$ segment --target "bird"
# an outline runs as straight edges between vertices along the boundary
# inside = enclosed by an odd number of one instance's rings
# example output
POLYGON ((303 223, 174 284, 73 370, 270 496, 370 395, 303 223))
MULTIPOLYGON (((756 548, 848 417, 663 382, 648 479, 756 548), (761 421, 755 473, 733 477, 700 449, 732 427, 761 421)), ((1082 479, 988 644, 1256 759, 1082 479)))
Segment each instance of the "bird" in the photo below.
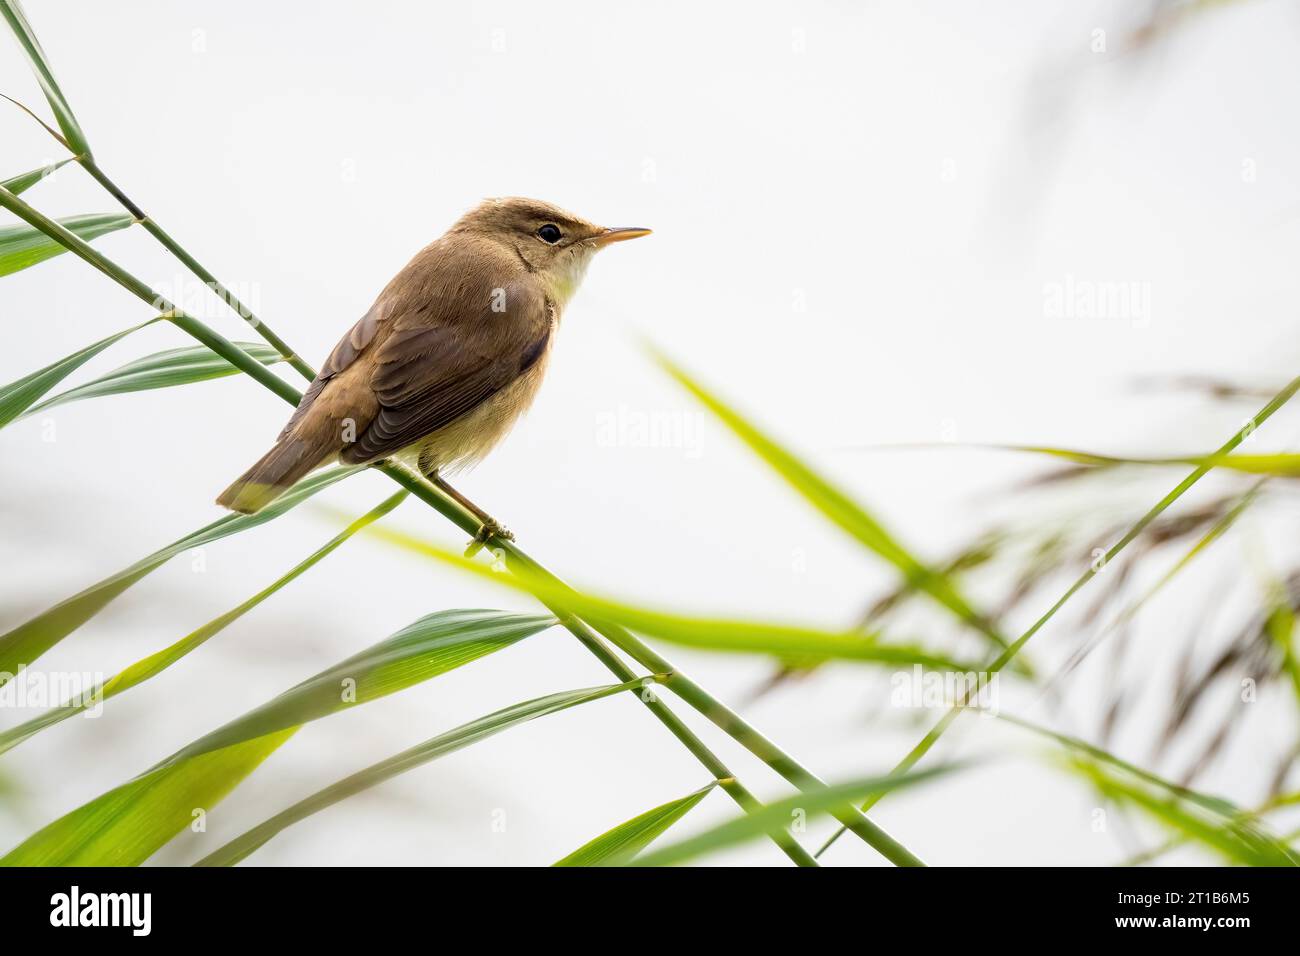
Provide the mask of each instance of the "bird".
POLYGON ((578 288, 595 253, 607 245, 651 234, 648 228, 599 226, 548 202, 520 197, 487 199, 463 215, 447 232, 418 252, 384 288, 360 320, 339 340, 269 451, 218 496, 218 505, 246 515, 260 511, 309 473, 327 464, 366 465, 390 459, 413 467, 472 512, 481 525, 476 542, 511 533, 445 482, 445 473, 479 462, 507 433, 532 402, 542 382, 563 310, 578 288))

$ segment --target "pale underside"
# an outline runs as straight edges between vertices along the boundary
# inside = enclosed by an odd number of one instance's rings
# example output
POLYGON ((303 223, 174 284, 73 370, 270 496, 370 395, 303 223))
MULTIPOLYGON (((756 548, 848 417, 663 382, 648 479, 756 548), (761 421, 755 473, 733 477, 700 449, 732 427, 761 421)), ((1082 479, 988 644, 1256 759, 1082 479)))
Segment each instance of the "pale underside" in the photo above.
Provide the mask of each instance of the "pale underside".
POLYGON ((453 474, 480 461, 506 436, 520 416, 530 407, 540 387, 549 357, 550 344, 536 364, 517 379, 472 410, 446 426, 399 451, 393 457, 425 474, 453 474))

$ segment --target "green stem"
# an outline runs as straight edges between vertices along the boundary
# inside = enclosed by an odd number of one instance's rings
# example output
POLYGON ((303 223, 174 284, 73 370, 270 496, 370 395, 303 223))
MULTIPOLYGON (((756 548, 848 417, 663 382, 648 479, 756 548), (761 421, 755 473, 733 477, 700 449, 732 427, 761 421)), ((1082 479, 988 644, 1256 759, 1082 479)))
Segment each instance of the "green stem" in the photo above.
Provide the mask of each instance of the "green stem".
MULTIPOLYGON (((694 709, 734 739, 800 791, 811 792, 826 788, 823 781, 710 694, 625 628, 608 622, 589 622, 599 633, 647 669, 661 676, 661 682, 694 709)), ((862 813, 849 806, 833 814, 841 823, 892 862, 900 866, 924 866, 923 862, 862 813)), ((553 586, 567 588, 566 584, 511 543, 506 541, 500 549, 514 560, 522 562, 530 574, 553 586)))
MULTIPOLYGON (((728 768, 684 723, 654 692, 652 688, 632 691, 663 724, 714 777, 720 786, 744 812, 749 813, 762 809, 762 805, 728 768)), ((547 605, 567 629, 605 666, 624 683, 635 677, 635 673, 581 620, 553 605, 547 605)), ((791 836, 783 832, 774 834, 772 838, 788 857, 799 866, 815 867, 820 864, 791 836)))
MULTIPOLYGON (((823 781, 689 678, 672 664, 623 627, 607 622, 590 621, 590 627, 652 673, 663 675, 662 682, 690 706, 725 732, 790 783, 803 791, 816 791, 826 786, 823 781)), ((461 506, 399 466, 382 462, 377 467, 469 533, 478 531, 478 520, 461 506)), ((922 862, 881 828, 851 806, 834 814, 843 824, 897 866, 920 866, 922 862)), ((559 588, 568 588, 564 582, 529 556, 512 541, 493 539, 493 549, 507 558, 506 566, 515 561, 544 583, 559 588)))
MULTIPOLYGON (((0 186, 0 205, 52 238, 147 303, 165 314, 173 323, 295 406, 302 395, 234 344, 194 318, 183 313, 167 299, 55 221, 48 218, 0 186)), ((729 770, 661 701, 642 698, 649 708, 713 775, 728 794, 747 812, 760 804, 729 770)), ((477 533, 480 524, 473 514, 427 482, 390 463, 383 462, 374 466, 429 504, 467 533, 477 533)), ((582 622, 566 614, 565 626, 623 682, 634 676, 582 622)), ((790 837, 773 837, 792 860, 802 866, 816 865, 808 853, 790 837)), ((518 559, 540 568, 508 541, 493 541, 518 559)), ((314 377, 309 367, 303 374, 314 377)))
POLYGON ((302 394, 275 375, 270 369, 202 323, 187 315, 164 296, 99 252, 92 246, 56 221, 47 217, 4 188, 0 186, 0 205, 59 243, 140 298, 175 324, 291 404, 296 405, 302 394))
POLYGON ((400 490, 351 523, 323 546, 296 565, 275 581, 235 607, 203 625, 167 647, 136 662, 105 681, 96 700, 78 704, 69 701, 0 734, 0 753, 7 752, 30 738, 40 731, 79 713, 93 704, 99 704, 153 678, 202 645, 321 561, 363 528, 390 513, 408 496, 406 490, 400 490))
MULTIPOLYGON (((654 695, 638 695, 647 707, 719 782, 721 786, 746 813, 758 809, 762 805, 727 767, 681 720, 671 709, 654 695)), ((599 637, 601 633, 644 666, 647 659, 655 659, 663 668, 657 672, 666 674, 673 670, 671 664, 652 654, 638 656, 631 647, 641 643, 629 634, 630 641, 620 641, 619 629, 598 625, 589 625, 562 608, 546 604, 566 628, 623 683, 636 675, 599 637)), ((479 521, 458 503, 448 498, 437 489, 396 464, 386 462, 375 466, 468 533, 476 533, 479 521)), ((510 541, 500 541, 493 544, 511 561, 517 561, 533 573, 562 586, 562 582, 510 541)), ((793 861, 802 866, 817 865, 811 856, 792 838, 783 834, 772 837, 793 861)))
MULTIPOLYGON (((1137 521, 1104 555, 1100 561, 1095 561, 1040 618, 989 665, 987 673, 994 674, 1003 669, 1021 649, 1069 600, 1181 496, 1212 470, 1213 464, 1205 464, 1196 468, 1137 521)), ((1280 391, 1252 418, 1216 451, 1206 458, 1212 461, 1228 455, 1300 390, 1300 376, 1297 376, 1280 391)), ((934 726, 897 765, 894 772, 906 772, 921 760, 946 731, 963 708, 956 705, 937 722, 934 726)), ((815 855, 819 857, 844 833, 842 829, 831 836, 815 855)), ((861 808, 865 813, 882 798, 882 794, 867 799, 861 808)))
POLYGON ((141 225, 238 315, 245 321, 293 367, 309 381, 314 379, 316 373, 309 364, 299 356, 269 327, 263 322, 210 272, 181 246, 119 188, 102 170, 90 156, 76 157, 83 168, 139 221, 141 225))

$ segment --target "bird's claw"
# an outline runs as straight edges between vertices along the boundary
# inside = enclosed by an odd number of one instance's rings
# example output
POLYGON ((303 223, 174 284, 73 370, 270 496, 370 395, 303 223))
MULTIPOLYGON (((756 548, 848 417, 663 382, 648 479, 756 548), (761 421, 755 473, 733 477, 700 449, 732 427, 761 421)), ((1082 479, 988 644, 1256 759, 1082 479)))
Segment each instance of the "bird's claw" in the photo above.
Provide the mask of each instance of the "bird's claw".
POLYGON ((466 548, 465 557, 470 558, 476 555, 493 538, 508 541, 514 541, 514 534, 494 520, 490 518, 480 526, 479 530, 466 548))

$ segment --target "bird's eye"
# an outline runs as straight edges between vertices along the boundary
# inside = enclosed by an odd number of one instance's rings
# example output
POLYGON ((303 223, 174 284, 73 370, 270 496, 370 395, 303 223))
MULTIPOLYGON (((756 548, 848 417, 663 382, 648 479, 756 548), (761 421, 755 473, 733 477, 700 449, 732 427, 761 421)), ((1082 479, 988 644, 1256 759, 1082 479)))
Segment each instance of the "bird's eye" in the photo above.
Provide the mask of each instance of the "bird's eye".
POLYGON ((562 234, 560 230, 556 225, 548 223, 540 227, 537 232, 538 237, 549 244, 554 244, 560 241, 562 234))

